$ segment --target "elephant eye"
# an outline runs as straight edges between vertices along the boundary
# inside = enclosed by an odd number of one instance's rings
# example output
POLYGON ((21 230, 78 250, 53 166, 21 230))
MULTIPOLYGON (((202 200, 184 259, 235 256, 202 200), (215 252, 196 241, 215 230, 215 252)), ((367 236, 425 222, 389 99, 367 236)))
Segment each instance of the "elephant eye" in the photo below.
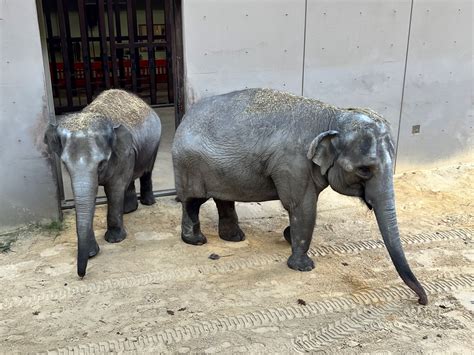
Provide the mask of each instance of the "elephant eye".
POLYGON ((356 174, 360 177, 364 179, 369 179, 371 176, 372 178, 372 170, 370 166, 361 166, 356 169, 356 174))
POLYGON ((105 168, 106 162, 105 158, 104 160, 101 160, 98 165, 98 170, 101 171, 105 168))

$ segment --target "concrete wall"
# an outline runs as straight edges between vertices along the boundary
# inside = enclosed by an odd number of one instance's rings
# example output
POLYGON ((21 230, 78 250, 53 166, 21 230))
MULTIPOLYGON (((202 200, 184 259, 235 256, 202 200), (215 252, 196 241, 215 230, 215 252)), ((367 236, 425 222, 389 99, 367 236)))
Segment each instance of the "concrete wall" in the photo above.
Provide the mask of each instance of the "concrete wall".
POLYGON ((409 24, 410 6, 411 0, 387 0, 383 2, 371 1, 332 1, 308 0, 303 96, 317 98, 344 107, 369 107, 384 115, 392 123, 392 129, 397 133, 400 111, 409 24))
POLYGON ((42 139, 44 128, 51 115, 46 86, 46 82, 36 3, 28 0, 2 0, 0 4, 0 64, 1 68, 0 85, 0 131, 2 135, 0 142, 0 232, 28 222, 45 222, 59 217, 59 210, 57 200, 57 191, 49 161, 45 154, 42 139))
POLYGON ((451 161, 474 161, 473 70, 473 2, 469 0, 432 1, 424 0, 414 0, 406 72, 406 78, 399 138, 398 161, 396 166, 403 170, 419 166, 434 166, 451 161), (419 125, 419 134, 411 132, 418 127, 419 125))
POLYGON ((187 104, 191 104, 203 97, 249 87, 270 87, 320 99, 341 106, 363 106, 372 108, 383 114, 392 124, 394 138, 398 146, 397 171, 460 161, 474 161, 473 103, 472 22, 472 0, 263 0, 259 1, 225 0, 183 0, 183 16, 187 104), (420 125, 420 133, 412 133, 414 126, 420 125))
POLYGON ((253 1, 223 0, 219 1, 209 0, 183 0, 183 23, 187 102, 191 103, 203 97, 248 87, 271 87, 301 94, 304 38, 305 0, 265 0, 253 1))

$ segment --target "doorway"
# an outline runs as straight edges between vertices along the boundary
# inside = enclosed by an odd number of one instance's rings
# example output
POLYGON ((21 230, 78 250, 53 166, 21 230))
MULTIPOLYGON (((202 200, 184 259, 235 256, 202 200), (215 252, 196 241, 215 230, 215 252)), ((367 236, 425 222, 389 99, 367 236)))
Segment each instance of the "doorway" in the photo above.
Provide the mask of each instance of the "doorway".
MULTIPOLYGON (((183 83, 181 1, 161 0, 42 0, 43 13, 55 112, 59 116, 71 112, 81 110, 103 91, 110 88, 121 88, 136 94, 153 107, 161 118, 163 129, 159 153, 155 164, 154 179, 155 196, 174 194, 174 179, 171 158, 171 145, 175 130, 184 112, 184 96, 183 83)), ((73 197, 67 172, 63 165, 59 175, 62 179, 62 208, 71 208, 74 204, 73 197)), ((98 203, 105 203, 105 193, 100 189, 97 199, 98 203)))

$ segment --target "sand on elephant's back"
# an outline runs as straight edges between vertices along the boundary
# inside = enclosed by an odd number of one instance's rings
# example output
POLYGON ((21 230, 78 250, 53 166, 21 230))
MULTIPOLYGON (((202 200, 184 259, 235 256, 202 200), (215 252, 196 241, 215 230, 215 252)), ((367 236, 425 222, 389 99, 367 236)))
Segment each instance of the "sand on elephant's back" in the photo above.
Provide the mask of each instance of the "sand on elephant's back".
MULTIPOLYGON (((305 108, 311 110, 315 108, 318 110, 328 110, 332 112, 341 111, 351 111, 366 115, 368 117, 377 122, 382 122, 389 125, 389 122, 381 115, 372 109, 356 107, 342 108, 323 102, 317 99, 296 95, 288 92, 265 88, 261 89, 249 89, 255 92, 254 93, 247 105, 245 112, 250 114, 271 113, 294 109, 298 104, 305 108)), ((241 95, 246 95, 246 90, 241 91, 241 95)))
MULTIPOLYGON (((308 106, 316 106, 323 108, 336 109, 336 107, 325 103, 319 100, 296 95, 288 92, 265 88, 261 89, 250 89, 253 93, 245 110, 248 113, 265 113, 278 112, 287 109, 291 109, 300 104, 304 104, 308 106)), ((239 94, 246 96, 247 94, 246 89, 239 94)))
POLYGON ((89 105, 80 112, 65 116, 59 123, 60 127, 65 128, 71 131, 78 131, 89 127, 95 123, 106 120, 110 121, 115 125, 121 124, 130 127, 134 127, 140 125, 152 110, 148 104, 135 95, 123 90, 113 89, 102 92, 90 105, 89 105))

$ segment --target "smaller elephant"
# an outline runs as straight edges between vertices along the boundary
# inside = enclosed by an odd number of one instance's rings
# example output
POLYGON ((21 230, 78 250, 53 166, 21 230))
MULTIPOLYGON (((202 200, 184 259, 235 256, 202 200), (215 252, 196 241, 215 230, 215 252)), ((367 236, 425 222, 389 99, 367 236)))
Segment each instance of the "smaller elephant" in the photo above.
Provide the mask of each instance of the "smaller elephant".
POLYGON ((139 207, 134 183, 135 179, 140 178, 140 202, 145 205, 151 205, 155 203, 152 186, 152 172, 161 137, 161 123, 158 116, 149 105, 135 95, 122 90, 111 89, 103 92, 89 105, 80 112, 64 116, 56 125, 50 124, 46 131, 44 140, 50 151, 56 153, 64 163, 70 175, 75 202, 77 239, 78 237, 77 273, 81 278, 85 276, 88 260, 99 252, 93 229, 93 219, 95 208, 95 200, 99 184, 104 187, 108 203, 106 241, 113 243, 122 241, 127 236, 123 224, 123 214, 131 212, 139 207))

